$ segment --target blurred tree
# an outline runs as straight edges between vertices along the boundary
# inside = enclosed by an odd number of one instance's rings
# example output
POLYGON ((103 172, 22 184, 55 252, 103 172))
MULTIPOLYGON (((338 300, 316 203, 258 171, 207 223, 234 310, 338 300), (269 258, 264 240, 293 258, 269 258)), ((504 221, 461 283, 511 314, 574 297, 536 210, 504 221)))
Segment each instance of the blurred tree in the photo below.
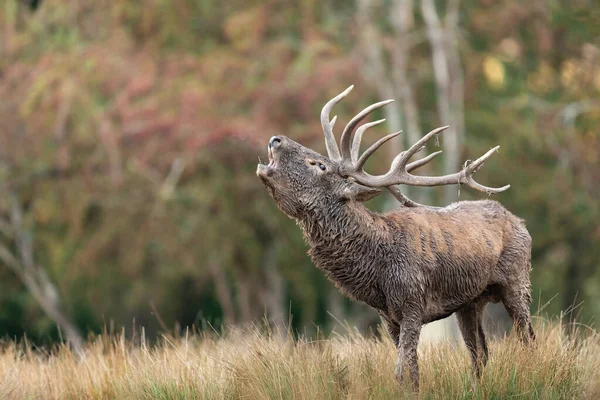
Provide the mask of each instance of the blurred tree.
POLYGON ((78 354, 82 350, 83 338, 69 317, 62 308, 60 296, 54 284, 49 278, 48 274, 44 267, 35 262, 34 253, 33 233, 24 225, 22 208, 19 200, 14 193, 5 193, 9 201, 7 213, 11 214, 8 221, 0 218, 0 230, 7 239, 14 242, 15 252, 11 252, 7 247, 0 245, 0 259, 20 280, 48 317, 53 320, 64 333, 67 341, 78 354))

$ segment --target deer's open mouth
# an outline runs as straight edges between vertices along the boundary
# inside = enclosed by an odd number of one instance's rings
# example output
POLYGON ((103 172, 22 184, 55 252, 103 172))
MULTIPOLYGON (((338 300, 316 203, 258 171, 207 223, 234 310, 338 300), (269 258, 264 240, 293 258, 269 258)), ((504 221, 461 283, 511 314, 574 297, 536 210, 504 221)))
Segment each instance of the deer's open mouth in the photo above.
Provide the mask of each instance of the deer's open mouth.
POLYGON ((277 161, 272 147, 268 145, 268 155, 269 163, 265 165, 262 162, 258 164, 257 169, 257 176, 264 180, 267 178, 272 176, 273 171, 277 166, 277 161))
POLYGON ((275 168, 276 164, 276 162, 273 151, 272 147, 269 146, 268 149, 268 154, 269 162, 268 167, 271 168, 275 168))

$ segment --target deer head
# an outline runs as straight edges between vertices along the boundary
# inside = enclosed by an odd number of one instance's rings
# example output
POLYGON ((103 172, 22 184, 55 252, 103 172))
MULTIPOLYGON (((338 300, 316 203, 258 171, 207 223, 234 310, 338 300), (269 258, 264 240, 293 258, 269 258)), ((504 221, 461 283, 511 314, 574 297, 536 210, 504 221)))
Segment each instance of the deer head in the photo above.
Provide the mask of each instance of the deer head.
POLYGON ((358 126, 367 115, 393 101, 389 100, 376 103, 366 108, 350 120, 342 132, 339 149, 333 134, 336 116, 330 121, 329 116, 331 109, 352 90, 353 85, 329 101, 322 109, 321 120, 328 154, 328 158, 283 136, 273 136, 268 143, 269 165, 259 164, 257 168, 257 175, 263 182, 281 210, 294 219, 301 217, 306 211, 325 204, 342 203, 350 201, 361 202, 371 199, 381 193, 380 188, 388 188, 398 184, 406 184, 416 186, 435 186, 453 184, 464 184, 477 190, 489 193, 496 193, 509 189, 509 185, 499 188, 493 188, 481 185, 473 179, 473 175, 500 146, 495 147, 473 162, 467 164, 457 173, 434 177, 411 175, 412 171, 428 163, 442 151, 435 152, 417 161, 409 162, 410 158, 421 149, 433 137, 448 127, 441 127, 431 131, 405 151, 401 152, 393 161, 389 171, 383 175, 371 175, 364 171, 363 167, 368 158, 386 142, 400 134, 400 132, 390 134, 380 139, 360 155, 360 143, 365 130, 384 121, 380 120, 358 126))
POLYGON ((281 210, 292 218, 299 218, 309 210, 336 202, 357 201, 361 202, 371 199, 379 194, 380 190, 368 187, 352 181, 341 174, 339 168, 339 163, 312 150, 307 148, 284 136, 275 136, 270 139, 268 145, 269 165, 258 164, 257 175, 263 182, 281 210))

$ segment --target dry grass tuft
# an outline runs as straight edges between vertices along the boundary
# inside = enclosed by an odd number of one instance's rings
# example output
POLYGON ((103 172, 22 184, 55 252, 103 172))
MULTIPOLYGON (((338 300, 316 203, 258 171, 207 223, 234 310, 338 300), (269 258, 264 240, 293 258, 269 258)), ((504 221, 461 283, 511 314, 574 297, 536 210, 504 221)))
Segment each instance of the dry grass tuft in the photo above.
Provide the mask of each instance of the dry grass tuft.
MULTIPOLYGON (((232 331, 223 338, 198 336, 173 340, 165 339, 157 346, 135 345, 121 338, 98 337, 87 345, 83 359, 78 359, 64 346, 49 352, 29 349, 24 343, 5 342, 0 348, 0 398, 5 399, 325 399, 382 399, 412 398, 410 386, 399 388, 393 377, 396 353, 390 340, 367 338, 353 332, 316 341, 294 340, 252 329, 232 331)), ((464 345, 457 349, 449 344, 423 345, 420 349, 421 381, 421 398, 434 399, 462 398, 467 399, 503 399, 512 397, 538 399, 600 399, 600 336, 590 329, 567 337, 561 325, 542 323, 537 328, 538 339, 534 348, 523 347, 512 337, 491 343, 491 357, 480 382, 474 382, 470 373, 470 362, 464 345)))

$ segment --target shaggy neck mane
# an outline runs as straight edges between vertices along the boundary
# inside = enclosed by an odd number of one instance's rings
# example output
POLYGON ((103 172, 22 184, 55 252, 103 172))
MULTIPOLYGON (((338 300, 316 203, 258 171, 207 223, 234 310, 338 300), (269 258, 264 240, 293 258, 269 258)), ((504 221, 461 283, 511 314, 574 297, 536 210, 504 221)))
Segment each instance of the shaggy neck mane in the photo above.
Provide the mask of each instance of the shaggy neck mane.
POLYGON ((318 204, 310 209, 306 210, 304 214, 298 221, 311 247, 337 245, 351 238, 354 240, 362 236, 370 236, 371 232, 380 216, 366 208, 362 204, 352 201, 345 202, 336 202, 328 204, 318 204))
POLYGON ((374 250, 382 243, 390 240, 390 229, 385 220, 378 214, 369 210, 361 204, 352 201, 317 206, 306 213, 298 222, 310 247, 309 254, 318 268, 324 271, 328 279, 350 298, 364 302, 378 309, 385 307, 385 298, 378 286, 377 277, 373 267, 374 257, 374 250))

